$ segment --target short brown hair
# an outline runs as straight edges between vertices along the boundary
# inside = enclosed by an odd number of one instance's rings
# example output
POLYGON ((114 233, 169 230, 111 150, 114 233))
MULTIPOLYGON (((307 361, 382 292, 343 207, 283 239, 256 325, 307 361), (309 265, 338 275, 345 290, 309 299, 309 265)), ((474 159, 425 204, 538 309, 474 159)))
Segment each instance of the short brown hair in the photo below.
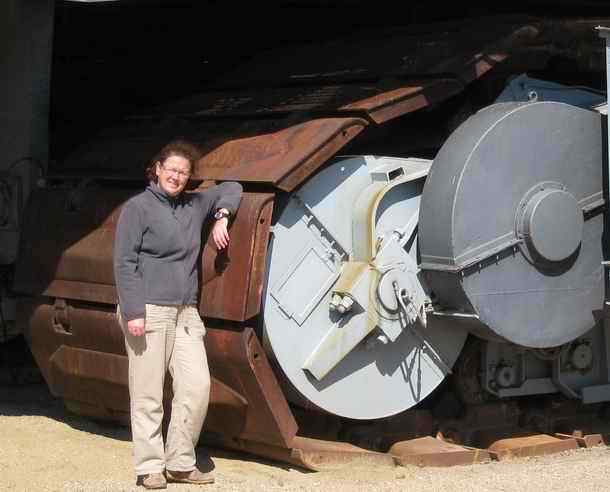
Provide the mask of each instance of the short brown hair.
POLYGON ((167 144, 152 158, 145 171, 145 175, 148 180, 156 182, 159 181, 155 171, 156 163, 158 162, 162 164, 171 156, 179 156, 188 160, 192 171, 194 164, 199 158, 201 156, 201 152, 195 144, 183 139, 176 139, 167 144))

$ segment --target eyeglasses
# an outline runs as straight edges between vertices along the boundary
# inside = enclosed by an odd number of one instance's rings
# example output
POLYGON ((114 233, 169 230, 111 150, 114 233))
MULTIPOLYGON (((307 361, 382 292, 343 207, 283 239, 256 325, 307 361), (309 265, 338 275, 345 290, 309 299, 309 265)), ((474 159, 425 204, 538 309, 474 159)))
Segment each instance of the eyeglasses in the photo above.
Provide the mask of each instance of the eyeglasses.
POLYGON ((181 170, 173 168, 167 168, 162 164, 161 166, 164 172, 169 175, 177 175, 179 178, 184 179, 188 179, 190 176, 190 172, 185 172, 181 170))

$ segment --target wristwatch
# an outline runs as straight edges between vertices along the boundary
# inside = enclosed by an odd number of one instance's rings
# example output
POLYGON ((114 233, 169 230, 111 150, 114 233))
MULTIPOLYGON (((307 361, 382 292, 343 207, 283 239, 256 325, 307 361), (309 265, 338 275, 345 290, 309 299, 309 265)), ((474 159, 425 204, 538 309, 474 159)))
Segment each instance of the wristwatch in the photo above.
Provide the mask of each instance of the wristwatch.
POLYGON ((230 213, 230 212, 225 209, 219 209, 215 212, 214 217, 214 219, 218 220, 222 218, 229 218, 231 214, 230 213))

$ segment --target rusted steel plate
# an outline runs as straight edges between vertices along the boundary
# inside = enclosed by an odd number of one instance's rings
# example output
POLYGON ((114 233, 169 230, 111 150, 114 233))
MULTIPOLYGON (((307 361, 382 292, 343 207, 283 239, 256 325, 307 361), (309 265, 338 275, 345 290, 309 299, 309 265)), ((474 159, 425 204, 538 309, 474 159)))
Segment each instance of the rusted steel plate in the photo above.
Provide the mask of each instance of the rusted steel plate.
POLYGON ((120 355, 126 355, 123 335, 117 321, 115 312, 113 308, 105 308, 100 305, 93 309, 90 305, 74 301, 58 302, 52 299, 42 298, 28 299, 24 298, 19 300, 18 321, 27 340, 33 352, 42 354, 45 360, 38 361, 44 372, 50 358, 63 345, 99 352, 120 355))
POLYGON ((47 381, 50 389, 53 394, 61 397, 68 401, 81 403, 92 409, 96 408, 94 417, 109 419, 114 415, 127 415, 129 411, 129 397, 127 377, 128 361, 126 356, 62 345, 49 358, 50 370, 50 377, 47 381))
POLYGON ((236 219, 230 229, 230 245, 222 251, 217 251, 210 236, 203 252, 203 276, 201 284, 200 312, 208 317, 239 321, 247 320, 259 313, 260 309, 266 265, 267 246, 274 200, 274 195, 266 193, 244 193, 236 219))
MULTIPOLYGON (((52 393, 63 398, 86 415, 102 418, 124 420, 129 411, 128 396, 127 360, 123 334, 113 311, 70 302, 50 304, 47 298, 21 300, 18 307, 18 321, 38 365, 52 393)), ((205 426, 207 430, 220 433, 228 438, 238 438, 283 447, 290 445, 297 430, 297 425, 275 378, 265 354, 252 329, 247 328, 240 332, 209 328, 205 341, 212 380, 210 407, 205 426)))
POLYGON ((406 81, 403 86, 360 101, 349 104, 340 108, 347 110, 364 110, 377 124, 440 102, 464 90, 465 85, 484 75, 496 65, 509 57, 512 50, 534 39, 538 33, 538 29, 533 26, 528 25, 518 27, 508 35, 499 39, 487 46, 476 46, 444 60, 436 66, 430 68, 430 73, 453 74, 453 78, 406 81))
POLYGON ((515 457, 522 457, 537 456, 551 454, 578 448, 578 444, 576 439, 562 439, 544 434, 537 434, 528 436, 503 439, 494 442, 488 449, 496 459, 501 461, 515 457))
MULTIPOLYGON (((33 194, 30 206, 25 216, 23 249, 17 265, 14 289, 22 293, 116 305, 112 259, 115 227, 122 203, 134 192, 90 189, 76 208, 69 207, 70 193, 64 190, 39 190, 33 194)), ((245 193, 238 213, 231 229, 231 245, 227 252, 219 254, 208 244, 204 249, 201 309, 204 316, 230 320, 242 321, 257 315, 260 309, 266 262, 266 250, 273 206, 273 193, 245 193)))
POLYGON ((110 309, 92 309, 77 303, 54 303, 50 299, 24 299, 18 302, 17 320, 28 342, 31 351, 52 393, 65 399, 73 409, 79 408, 82 414, 98 418, 126 421, 129 410, 127 383, 127 359, 125 355, 124 337, 118 325, 114 312, 110 309))
POLYGON ((468 22, 413 26, 405 30, 380 31, 371 38, 357 36, 295 54, 292 50, 284 61, 276 52, 268 59, 255 58, 256 70, 242 68, 247 72, 248 88, 238 87, 246 79, 239 70, 223 82, 222 90, 214 90, 135 116, 120 127, 103 132, 97 139, 75 153, 61 164, 61 174, 112 176, 123 179, 140 175, 147 159, 175 135, 181 135, 201 145, 205 154, 196 167, 195 174, 198 179, 236 180, 271 185, 290 192, 352 139, 370 122, 381 123, 444 100, 464 90, 465 85, 484 74, 519 48, 537 36, 539 27, 525 19, 492 18, 468 22), (263 74, 258 83, 256 74, 263 74))
POLYGON ((487 39, 479 44, 475 44, 464 50, 456 50, 456 54, 441 61, 432 68, 431 72, 448 73, 454 73, 463 83, 468 83, 482 76, 492 67, 508 58, 512 52, 534 41, 540 33, 540 27, 534 23, 509 26, 492 38, 487 39))
POLYGON ((427 436, 406 441, 395 443, 390 449, 388 453, 394 456, 397 463, 401 465, 434 466, 441 467, 445 466, 466 465, 491 461, 491 457, 488 451, 474 448, 469 448, 444 441, 430 436, 427 436))
POLYGON ((604 438, 601 434, 589 434, 585 435, 581 432, 575 431, 574 434, 555 433, 555 437, 562 439, 575 439, 580 447, 588 448, 602 445, 606 445, 604 438))
MULTIPOLYGON (((233 388, 218 380, 216 377, 212 376, 212 382, 210 392, 210 405, 206 419, 205 428, 217 433, 229 436, 239 435, 243 431, 249 410, 246 398, 233 388)), ((211 372, 215 373, 215 367, 210 367, 211 372)))
POLYGON ((395 467, 394 458, 387 454, 370 451, 347 443, 324 441, 300 436, 296 436, 289 447, 278 447, 259 442, 238 439, 230 440, 221 437, 214 439, 213 444, 219 446, 252 454, 269 459, 290 464, 313 471, 321 471, 325 469, 336 468, 344 465, 368 467, 375 466, 384 466, 395 467))
POLYGON ((132 193, 121 190, 100 189, 76 191, 41 189, 33 193, 26 213, 22 232, 23 236, 22 247, 17 264, 14 288, 17 292, 102 302, 114 302, 112 256, 115 226, 119 211, 118 206, 132 193))
MULTIPOLYGON (((253 330, 249 328, 239 332, 209 328, 206 343, 208 356, 214 377, 226 385, 237 390, 248 401, 248 410, 243 429, 237 434, 226 434, 245 439, 284 447, 290 445, 297 431, 297 425, 264 352, 253 330)), ((215 416, 210 413, 211 422, 220 421, 225 417, 220 413, 215 416)))
MULTIPOLYGON (((210 94, 189 100, 180 107, 184 111, 192 111, 196 114, 250 114, 292 111, 310 111, 361 112, 363 117, 380 123, 444 100, 462 91, 466 84, 488 72, 493 66, 507 58, 513 45, 520 45, 535 37, 538 31, 532 26, 520 26, 504 37, 493 38, 495 42, 487 46, 478 45, 438 63, 430 72, 452 74, 452 77, 372 83, 368 86, 349 89, 336 86, 298 88, 275 89, 260 101, 256 97, 236 94, 233 102, 225 96, 210 94)), ((336 124, 345 124, 337 119, 316 119, 274 132, 241 139, 228 139, 209 152, 199 161, 196 172, 201 178, 260 182, 271 183, 281 189, 291 191, 349 140, 338 141, 336 124), (295 169, 299 169, 298 176, 288 176, 295 169), (331 147, 322 152, 324 146, 331 147)))
POLYGON ((274 132, 241 139, 228 140, 206 154, 196 164, 194 174, 198 179, 231 180, 246 182, 270 183, 285 191, 291 191, 342 147, 359 133, 368 123, 361 118, 345 117, 347 118, 328 118, 316 119, 284 128, 274 132))
MULTIPOLYGON (((330 49, 308 54, 313 64, 305 73, 291 73, 290 64, 272 63, 275 69, 288 70, 286 77, 269 75, 254 89, 226 88, 193 96, 180 102, 138 115, 117 129, 103 132, 96 141, 77 151, 62 164, 62 173, 89 175, 97 173, 120 177, 137 176, 150 156, 167 141, 179 134, 201 145, 205 154, 196 167, 195 175, 197 179, 232 180, 269 184, 285 191, 291 191, 352 139, 371 121, 381 123, 442 101, 462 91, 467 83, 481 76, 509 56, 513 50, 531 41, 538 33, 536 26, 517 21, 494 20, 479 22, 470 29, 461 24, 439 25, 428 31, 419 28, 412 32, 384 34, 374 39, 354 39, 335 43, 330 49), (341 56, 328 56, 334 49, 341 56), (345 67, 337 68, 338 59, 345 67)), ((305 54, 299 57, 299 68, 308 58, 305 54)), ((257 73, 267 73, 258 66, 257 73)))
POLYGON ((148 160, 164 145, 178 134, 200 146, 204 157, 194 168, 194 180, 237 180, 243 183, 262 183, 286 190, 294 188, 293 177, 299 170, 307 177, 368 125, 367 121, 349 114, 344 117, 336 117, 333 110, 333 117, 315 119, 309 112, 269 119, 227 118, 204 120, 188 117, 176 117, 162 116, 148 120, 135 119, 117 128, 107 130, 69 157, 54 169, 57 177, 110 178, 120 180, 141 180, 148 160))
POLYGON ((403 82, 403 86, 390 91, 384 92, 372 97, 343 106, 341 110, 361 110, 366 112, 369 117, 379 124, 389 120, 431 105, 437 103, 463 91, 464 87, 463 83, 455 79, 432 79, 428 80, 403 82))
POLYGON ((218 91, 213 91, 197 94, 172 105, 147 113, 148 117, 156 114, 211 118, 220 116, 236 118, 241 117, 245 118, 276 115, 280 117, 285 114, 297 112, 330 113, 352 102, 362 100, 383 93, 393 86, 400 86, 400 81, 387 81, 381 84, 377 83, 361 83, 295 86, 257 88, 255 92, 251 89, 245 89, 218 91))

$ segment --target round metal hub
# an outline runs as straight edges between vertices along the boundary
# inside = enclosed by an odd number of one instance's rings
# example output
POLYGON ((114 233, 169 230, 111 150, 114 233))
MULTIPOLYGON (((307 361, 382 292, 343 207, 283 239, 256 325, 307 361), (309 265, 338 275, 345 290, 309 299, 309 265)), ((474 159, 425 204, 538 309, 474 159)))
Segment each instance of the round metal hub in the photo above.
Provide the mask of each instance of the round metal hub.
POLYGON ((582 343, 573 348, 571 355, 570 361, 574 367, 578 370, 585 370, 591 367, 593 359, 593 352, 590 344, 582 343))
POLYGON ((500 366, 496 371, 495 377, 495 381, 499 387, 504 388, 508 388, 515 385, 517 382, 517 374, 515 368, 511 366, 500 366))
MULTIPOLYGON (((376 258, 380 261, 379 281, 362 288, 363 298, 356 297, 349 311, 343 313, 331 308, 333 290, 345 276, 347 263, 355 261, 362 244, 354 234, 354 205, 367 189, 381 183, 376 170, 385 165, 406 165, 406 160, 365 156, 347 158, 327 167, 294 192, 274 224, 273 237, 269 250, 264 309, 264 334, 267 351, 275 360, 289 383, 284 386, 287 397, 295 404, 314 406, 333 414, 355 419, 372 419, 386 417, 408 409, 422 401, 443 381, 460 352, 468 333, 443 319, 428 320, 427 326, 418 332, 401 325, 393 283, 401 291, 416 292, 411 280, 417 278, 417 238, 394 249, 383 250, 384 240, 376 258), (326 373, 320 376, 308 369, 308 362, 330 336, 334 342, 325 354, 330 358, 349 338, 349 333, 368 333, 326 373), (358 304, 368 298, 368 311, 358 304), (377 323, 369 333, 370 319, 377 323)), ((418 216, 420 194, 423 186, 423 177, 398 185, 385 195, 375 213, 373 238, 382 237, 387 240, 418 216)), ((418 305, 417 299, 407 307, 418 305)))
POLYGON ((574 253, 581 243, 584 220, 582 210, 574 196, 567 191, 554 189, 542 189, 531 198, 526 205, 522 223, 523 231, 527 244, 534 258, 539 257, 545 260, 555 262, 564 260, 574 253))
POLYGON ((468 327, 479 336, 533 348, 557 347, 572 341, 593 328, 603 307, 602 240, 604 217, 600 209, 591 209, 589 205, 602 202, 604 147, 600 130, 601 116, 595 112, 556 102, 495 104, 473 115, 453 133, 437 154, 424 188, 419 218, 420 264, 430 288, 448 309, 474 314, 468 327))

